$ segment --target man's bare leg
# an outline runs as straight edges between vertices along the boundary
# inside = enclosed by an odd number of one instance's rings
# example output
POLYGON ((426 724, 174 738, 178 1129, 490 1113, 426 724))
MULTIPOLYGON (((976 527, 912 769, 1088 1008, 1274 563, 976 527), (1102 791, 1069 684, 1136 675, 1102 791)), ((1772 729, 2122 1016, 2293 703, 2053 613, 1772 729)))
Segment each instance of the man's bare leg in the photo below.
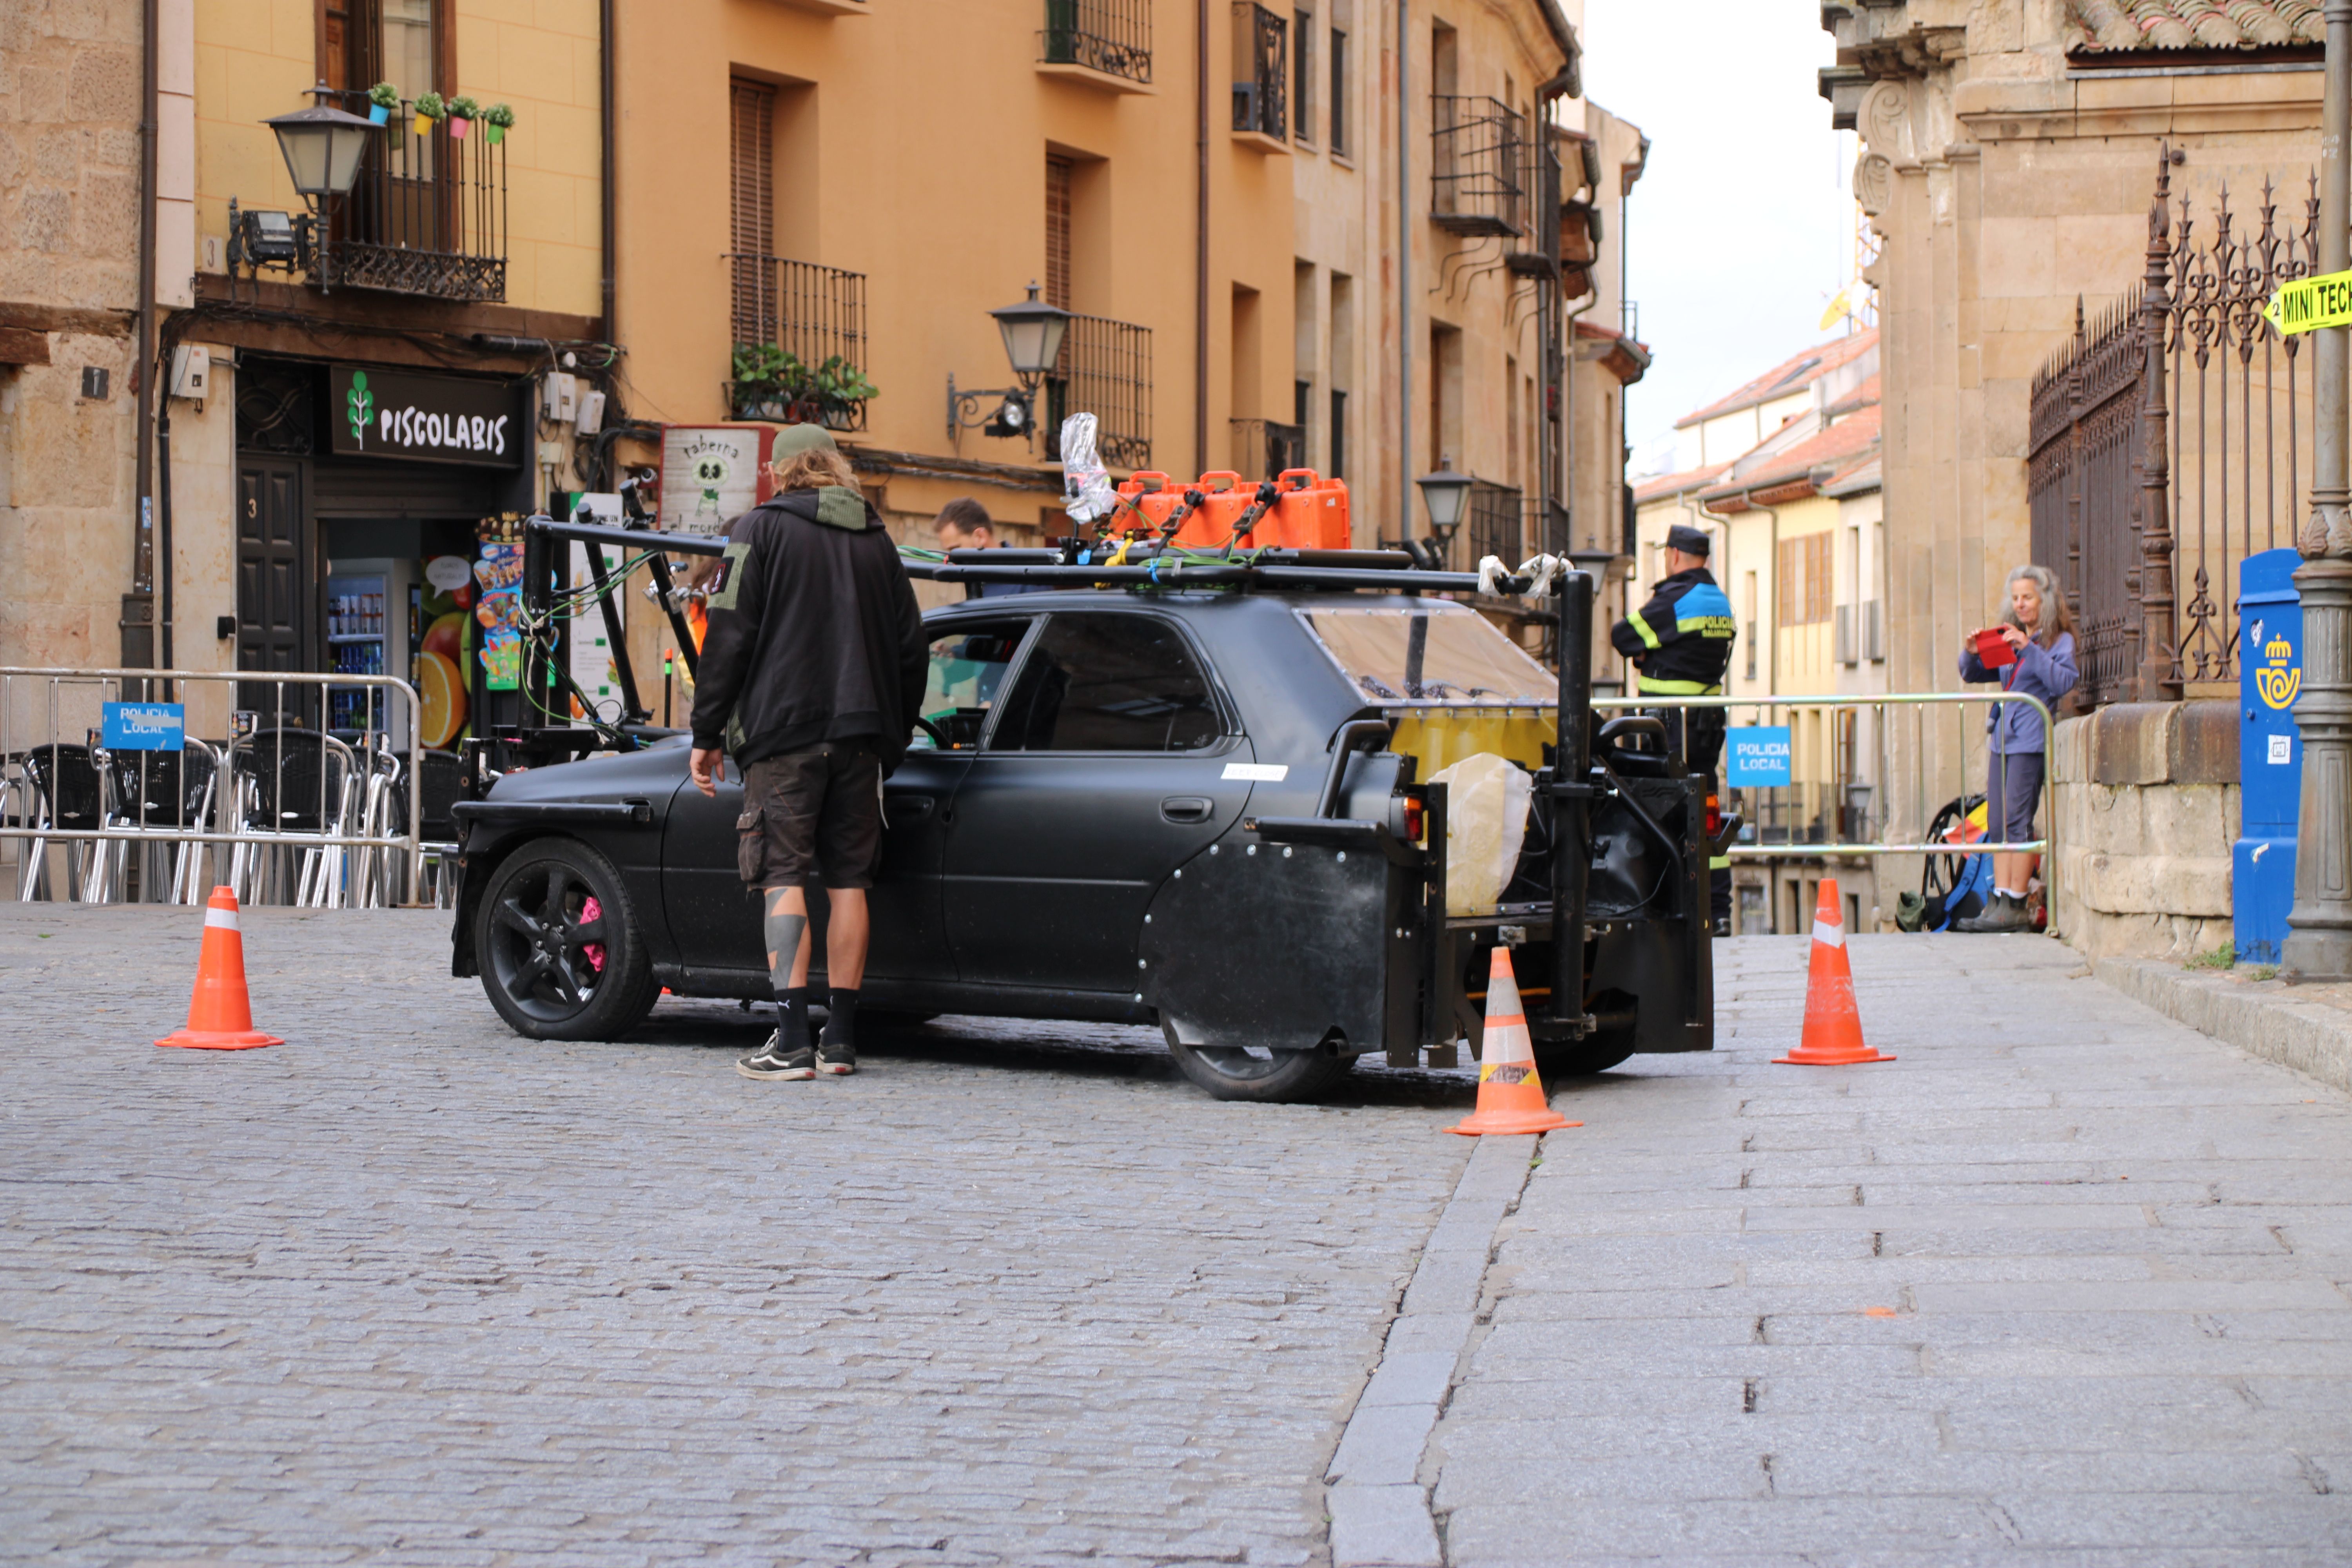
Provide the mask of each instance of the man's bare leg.
POLYGON ((837 1075, 856 1070, 856 1014, 868 948, 870 921, 866 891, 857 889, 830 889, 827 940, 829 1003, 828 1019, 819 1048, 818 1070, 837 1075))

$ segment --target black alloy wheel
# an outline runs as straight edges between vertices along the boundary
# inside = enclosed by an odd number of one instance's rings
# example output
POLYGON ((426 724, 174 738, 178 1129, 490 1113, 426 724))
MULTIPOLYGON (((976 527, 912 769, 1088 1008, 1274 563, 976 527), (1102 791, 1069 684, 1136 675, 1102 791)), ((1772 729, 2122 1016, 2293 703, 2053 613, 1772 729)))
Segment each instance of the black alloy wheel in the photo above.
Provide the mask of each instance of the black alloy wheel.
POLYGON ((485 991, 496 1010, 520 1035, 541 1039, 613 1039, 642 1022, 658 994, 643 934, 620 877, 604 856, 574 840, 549 838, 524 845, 500 864, 485 891, 476 920, 477 959, 485 991))
POLYGON ((1258 1046, 1186 1045, 1179 1039, 1174 1024, 1163 1019, 1163 1032, 1173 1058, 1187 1078, 1217 1100, 1258 1102, 1288 1102, 1313 1100, 1334 1087, 1353 1069, 1355 1058, 1320 1047, 1305 1049, 1285 1049, 1258 1046))

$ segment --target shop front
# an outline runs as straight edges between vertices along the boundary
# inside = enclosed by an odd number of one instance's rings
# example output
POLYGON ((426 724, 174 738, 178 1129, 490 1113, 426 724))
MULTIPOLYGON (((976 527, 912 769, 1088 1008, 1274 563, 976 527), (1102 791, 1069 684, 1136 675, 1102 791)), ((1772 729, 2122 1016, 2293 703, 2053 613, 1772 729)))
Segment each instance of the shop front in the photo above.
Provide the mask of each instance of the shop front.
MULTIPOLYGON (((399 366, 248 355, 237 366, 235 577, 236 666, 240 669, 397 675, 422 694, 421 729, 427 746, 453 746, 485 704, 511 708, 516 699, 476 655, 500 643, 499 627, 480 626, 477 563, 494 558, 510 516, 531 510, 535 428, 529 378, 427 372, 399 366)), ((327 687, 324 706, 286 696, 287 721, 349 734, 379 730, 404 735, 409 719, 364 689, 327 687)), ((239 703, 266 713, 280 702, 273 689, 252 682, 239 703)))

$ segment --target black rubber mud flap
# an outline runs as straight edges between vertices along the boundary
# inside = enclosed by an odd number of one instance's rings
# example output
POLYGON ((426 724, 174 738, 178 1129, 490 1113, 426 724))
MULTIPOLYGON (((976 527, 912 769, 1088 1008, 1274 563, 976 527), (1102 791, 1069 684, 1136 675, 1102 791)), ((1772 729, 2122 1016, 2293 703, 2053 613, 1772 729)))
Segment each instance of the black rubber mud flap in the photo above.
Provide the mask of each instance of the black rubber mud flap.
POLYGON ((1157 892, 1139 944, 1139 989, 1185 1044, 1311 1049, 1337 1029, 1353 1053, 1381 1048, 1387 1000, 1391 876, 1403 876, 1376 848, 1259 843, 1240 832, 1191 860, 1157 892))

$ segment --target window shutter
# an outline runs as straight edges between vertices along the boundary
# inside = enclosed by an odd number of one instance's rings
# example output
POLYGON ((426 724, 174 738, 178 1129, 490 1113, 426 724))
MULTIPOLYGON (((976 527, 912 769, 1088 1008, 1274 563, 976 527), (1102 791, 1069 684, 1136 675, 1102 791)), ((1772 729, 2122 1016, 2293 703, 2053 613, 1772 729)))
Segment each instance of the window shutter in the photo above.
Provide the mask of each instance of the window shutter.
POLYGON ((777 341, 779 313, 772 265, 774 184, 773 156, 774 89, 767 84, 737 79, 731 83, 730 184, 732 275, 731 319, 734 342, 758 344, 777 341))
POLYGON ((1071 188, 1072 161, 1050 156, 1046 161, 1045 205, 1045 301, 1066 310, 1071 309, 1071 188))

